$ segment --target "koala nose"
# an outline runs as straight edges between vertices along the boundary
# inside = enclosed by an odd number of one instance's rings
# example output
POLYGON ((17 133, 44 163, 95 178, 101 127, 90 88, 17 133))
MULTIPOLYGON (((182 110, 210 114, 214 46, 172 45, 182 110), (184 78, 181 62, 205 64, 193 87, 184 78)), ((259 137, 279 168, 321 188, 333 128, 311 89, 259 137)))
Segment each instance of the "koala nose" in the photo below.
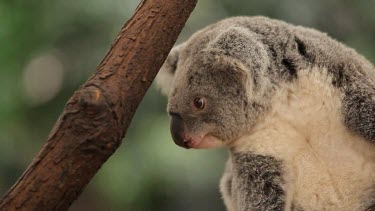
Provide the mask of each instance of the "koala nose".
POLYGON ((179 113, 173 112, 169 112, 169 114, 172 118, 174 116, 178 118, 181 118, 181 115, 179 113))
POLYGON ((184 138, 185 133, 184 128, 185 130, 185 125, 182 118, 180 114, 172 112, 169 112, 169 113, 171 117, 170 127, 170 131, 172 136, 173 141, 179 146, 186 148, 190 148, 187 145, 187 143, 184 138))

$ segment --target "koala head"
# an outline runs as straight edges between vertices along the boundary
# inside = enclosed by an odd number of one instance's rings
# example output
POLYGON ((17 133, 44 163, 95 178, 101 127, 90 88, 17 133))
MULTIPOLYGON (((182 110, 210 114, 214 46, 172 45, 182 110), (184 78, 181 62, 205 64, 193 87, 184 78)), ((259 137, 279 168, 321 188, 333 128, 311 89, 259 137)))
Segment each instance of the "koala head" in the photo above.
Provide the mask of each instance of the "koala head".
POLYGON ((171 118, 170 127, 173 140, 177 145, 187 148, 210 148, 229 144, 243 135, 248 131, 265 108, 265 96, 270 83, 266 76, 269 65, 269 57, 262 43, 255 34, 243 27, 219 25, 213 25, 196 33, 187 41, 172 49, 166 61, 157 76, 156 81, 163 93, 169 96, 168 106, 167 110, 171 118))

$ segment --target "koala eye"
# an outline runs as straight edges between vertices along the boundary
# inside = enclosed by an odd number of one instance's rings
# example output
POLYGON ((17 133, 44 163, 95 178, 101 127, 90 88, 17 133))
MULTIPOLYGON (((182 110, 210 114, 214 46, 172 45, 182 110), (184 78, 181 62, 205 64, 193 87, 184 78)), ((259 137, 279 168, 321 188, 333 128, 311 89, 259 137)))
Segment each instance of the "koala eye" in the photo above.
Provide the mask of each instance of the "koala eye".
POLYGON ((198 109, 203 109, 205 106, 205 102, 203 98, 200 98, 198 97, 194 99, 194 106, 198 109))

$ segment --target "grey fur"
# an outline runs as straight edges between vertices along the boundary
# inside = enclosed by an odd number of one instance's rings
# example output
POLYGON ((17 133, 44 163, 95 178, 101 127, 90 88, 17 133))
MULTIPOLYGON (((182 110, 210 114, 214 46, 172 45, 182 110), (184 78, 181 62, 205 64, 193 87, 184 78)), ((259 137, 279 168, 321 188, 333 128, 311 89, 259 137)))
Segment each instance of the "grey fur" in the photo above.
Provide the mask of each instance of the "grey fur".
MULTIPOLYGON (((161 70, 156 82, 163 88, 163 92, 169 95, 168 111, 178 113, 182 116, 188 129, 193 132, 206 131, 225 142, 229 143, 249 131, 268 110, 272 106, 270 100, 281 83, 288 83, 298 78, 300 70, 315 66, 325 68, 332 79, 332 84, 343 94, 342 103, 343 107, 341 112, 346 126, 354 133, 363 137, 370 143, 375 143, 375 69, 372 64, 354 50, 315 30, 293 25, 263 17, 237 17, 224 20, 209 26, 197 32, 186 42, 173 49, 169 57, 161 70), (205 112, 197 113, 191 107, 192 99, 198 96, 202 96, 208 99, 209 103, 205 112)), ((249 153, 250 154, 234 154, 232 159, 233 171, 228 172, 227 190, 242 210, 281 210, 285 204, 282 186, 282 163, 273 158, 249 153)), ((304 209, 302 205, 293 209, 300 210, 304 209)))
POLYGON ((238 210, 245 210, 280 211, 284 209, 285 203, 285 193, 283 189, 282 166, 281 162, 269 156, 257 155, 250 153, 246 154, 240 153, 234 153, 232 158, 233 162, 233 171, 234 179, 232 184, 234 191, 232 199, 237 202, 238 210))

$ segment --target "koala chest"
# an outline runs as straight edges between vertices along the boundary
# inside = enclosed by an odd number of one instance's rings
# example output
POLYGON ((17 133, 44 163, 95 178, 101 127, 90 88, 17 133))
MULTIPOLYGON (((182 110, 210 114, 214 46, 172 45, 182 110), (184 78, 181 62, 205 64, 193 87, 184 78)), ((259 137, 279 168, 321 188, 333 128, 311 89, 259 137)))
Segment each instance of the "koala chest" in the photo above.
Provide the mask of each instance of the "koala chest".
MULTIPOLYGON (((227 207, 233 207, 228 211, 243 210, 349 210, 365 210, 375 204, 375 163, 356 158, 359 160, 351 160, 343 156, 330 160, 326 160, 307 149, 302 151, 291 160, 276 158, 281 156, 267 154, 254 151, 248 153, 242 152, 233 152, 227 165, 227 169, 221 181, 221 187, 227 207)), ((354 155, 348 155, 353 159, 354 155)))
POLYGON ((231 148, 231 157, 221 183, 223 195, 231 199, 226 199, 225 203, 234 210, 364 210, 375 203, 375 147, 361 137, 350 132, 343 122, 340 107, 341 100, 340 94, 330 87, 320 75, 306 75, 306 80, 302 77, 294 84, 287 86, 276 94, 271 111, 245 136, 234 142, 231 148))

